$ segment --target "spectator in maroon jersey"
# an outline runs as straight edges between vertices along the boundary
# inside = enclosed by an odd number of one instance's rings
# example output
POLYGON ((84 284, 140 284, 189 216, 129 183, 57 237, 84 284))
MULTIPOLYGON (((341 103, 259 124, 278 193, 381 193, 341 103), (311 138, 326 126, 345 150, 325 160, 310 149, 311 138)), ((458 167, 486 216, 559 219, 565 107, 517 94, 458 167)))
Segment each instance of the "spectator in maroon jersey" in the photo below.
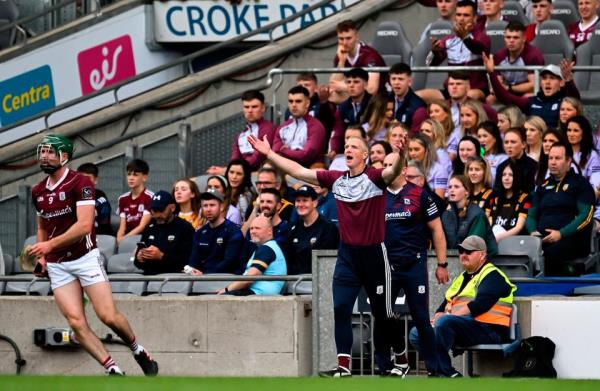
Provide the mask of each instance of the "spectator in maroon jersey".
POLYGON ((525 38, 527 42, 531 42, 536 36, 540 25, 544 22, 551 19, 553 9, 552 0, 531 0, 532 4, 532 12, 535 23, 530 24, 526 27, 525 34, 525 38))
POLYGON ((149 167, 147 163, 140 159, 134 159, 126 166, 127 180, 127 185, 132 190, 121 195, 118 200, 118 206, 117 213, 120 218, 120 223, 116 237, 118 243, 126 236, 140 235, 151 220, 150 207, 153 194, 150 190, 146 189, 145 184, 148 178, 149 171, 149 167))
POLYGON ((599 18, 597 14, 599 6, 598 0, 578 0, 577 4, 580 17, 580 21, 574 23, 568 26, 567 30, 569 37, 573 42, 576 48, 582 44, 587 42, 593 33, 599 20, 599 18))

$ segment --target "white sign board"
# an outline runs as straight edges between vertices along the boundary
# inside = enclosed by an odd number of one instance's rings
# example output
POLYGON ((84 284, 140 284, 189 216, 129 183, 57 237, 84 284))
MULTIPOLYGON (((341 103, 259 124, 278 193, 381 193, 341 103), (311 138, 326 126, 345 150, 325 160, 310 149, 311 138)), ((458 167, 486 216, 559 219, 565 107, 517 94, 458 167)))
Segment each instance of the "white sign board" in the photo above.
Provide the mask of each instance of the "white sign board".
MULTIPOLYGON (((156 42, 215 42, 228 40, 286 18, 307 8, 317 3, 317 0, 305 0, 301 1, 287 0, 262 0, 258 1, 248 0, 243 1, 238 5, 232 5, 229 1, 219 0, 198 0, 194 1, 154 1, 155 36, 156 42)), ((342 0, 336 0, 298 18, 293 21, 275 29, 272 37, 276 39, 303 28, 337 12, 342 9, 342 0)), ((247 39, 254 41, 262 41, 269 40, 269 33, 262 33, 247 39)), ((345 0, 345 5, 349 6, 361 0, 345 0)))
MULTIPOLYGON (((146 27, 145 6, 140 6, 93 26, 0 64, 0 125, 6 126, 85 95, 91 94, 103 88, 130 78, 173 60, 180 54, 163 51, 151 51, 146 44, 146 27)), ((113 104, 115 100, 110 92, 50 116, 49 121, 50 126, 56 125, 113 104)), ((175 67, 121 88, 118 94, 120 100, 130 97, 175 79, 183 75, 183 67, 175 67)), ((5 132, 0 129, 0 146, 23 136, 41 131, 45 128, 43 120, 39 119, 5 132)))

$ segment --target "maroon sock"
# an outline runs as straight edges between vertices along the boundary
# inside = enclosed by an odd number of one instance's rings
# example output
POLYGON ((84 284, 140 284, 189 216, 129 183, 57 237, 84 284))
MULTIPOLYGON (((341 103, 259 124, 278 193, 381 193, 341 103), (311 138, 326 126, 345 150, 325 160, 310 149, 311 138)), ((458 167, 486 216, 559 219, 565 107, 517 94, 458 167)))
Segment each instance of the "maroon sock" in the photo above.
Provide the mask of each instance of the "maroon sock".
POLYGON ((406 355, 406 351, 405 349, 402 353, 396 354, 395 355, 395 364, 402 365, 406 364, 408 363, 406 355))
POLYGON ((351 356, 346 354, 338 354, 337 358, 338 360, 338 364, 339 366, 344 368, 350 370, 351 356))

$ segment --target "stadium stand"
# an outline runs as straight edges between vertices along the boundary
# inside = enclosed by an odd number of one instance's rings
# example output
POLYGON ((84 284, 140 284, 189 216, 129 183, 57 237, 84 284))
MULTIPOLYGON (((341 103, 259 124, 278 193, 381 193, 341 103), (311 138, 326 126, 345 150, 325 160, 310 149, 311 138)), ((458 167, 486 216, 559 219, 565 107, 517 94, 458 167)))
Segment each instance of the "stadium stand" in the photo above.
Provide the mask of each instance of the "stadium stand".
MULTIPOLYGON (((127 253, 122 253, 111 256, 107 265, 107 273, 109 273, 109 278, 113 275, 124 278, 129 277, 142 277, 142 271, 136 268, 131 259, 131 255, 127 253)), ((110 282, 113 293, 126 294, 130 294, 140 296, 146 292, 148 281, 114 281, 112 278, 110 282)))
POLYGON ((510 277, 533 277, 537 271, 543 272, 543 261, 541 239, 537 237, 529 236, 517 235, 507 237, 498 242, 498 254, 493 258, 493 262, 510 277))
MULTIPOLYGON (((208 294, 216 294, 217 291, 226 287, 230 284, 230 281, 194 281, 192 287, 191 294, 195 295, 208 294)), ((221 273, 214 273, 210 276, 233 276, 233 274, 221 273)))
POLYGON ((97 242, 97 246, 99 250, 104 266, 106 267, 110 257, 115 254, 116 248, 116 237, 109 235, 97 235, 96 238, 97 242))
MULTIPOLYGON (((147 286, 146 293, 152 295, 152 294, 165 295, 189 295, 192 290, 192 281, 168 281, 164 282, 150 281, 147 286)), ((157 276, 165 278, 167 280, 171 277, 180 277, 184 275, 183 273, 166 273, 164 274, 158 274, 157 276)))
POLYGON ((569 25, 578 21, 579 20, 579 16, 576 2, 571 0, 554 0, 552 3, 553 8, 552 13, 552 19, 555 20, 561 21, 565 27, 569 26, 569 25))
POLYGON ((542 23, 539 28, 536 38, 532 41, 532 45, 536 47, 542 51, 544 58, 546 64, 560 64, 561 59, 572 59, 574 51, 574 46, 572 41, 570 40, 565 27, 562 22, 555 20, 549 20, 542 23))
MULTIPOLYGON (((19 17, 19 10, 16 4, 13 0, 4 0, 0 2, 0 28, 7 26, 16 21, 19 17)), ((0 50, 7 48, 11 46, 15 43, 17 29, 14 27, 0 31, 0 50)))
POLYGON ((119 243, 117 253, 121 254, 125 253, 130 255, 131 257, 135 251, 137 247, 137 243, 141 240, 141 234, 137 235, 127 236, 119 243))
POLYGON ((412 48, 409 40, 401 25, 397 22, 393 21, 385 21, 380 23, 376 30, 374 40, 373 38, 372 47, 377 50, 384 60, 386 64, 390 65, 402 62, 406 63, 410 63, 411 53, 412 48))

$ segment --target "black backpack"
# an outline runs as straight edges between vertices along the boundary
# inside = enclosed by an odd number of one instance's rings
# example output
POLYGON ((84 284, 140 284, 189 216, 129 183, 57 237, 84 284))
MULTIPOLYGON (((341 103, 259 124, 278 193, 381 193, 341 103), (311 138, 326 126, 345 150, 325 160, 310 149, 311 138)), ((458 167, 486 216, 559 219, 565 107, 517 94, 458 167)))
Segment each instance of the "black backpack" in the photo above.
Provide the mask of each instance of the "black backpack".
POLYGON ((551 378, 556 378, 557 374, 552 362, 554 355, 556 346, 553 341, 546 337, 534 336, 529 338, 522 340, 516 351, 515 368, 511 371, 502 375, 505 377, 528 377, 551 378))

